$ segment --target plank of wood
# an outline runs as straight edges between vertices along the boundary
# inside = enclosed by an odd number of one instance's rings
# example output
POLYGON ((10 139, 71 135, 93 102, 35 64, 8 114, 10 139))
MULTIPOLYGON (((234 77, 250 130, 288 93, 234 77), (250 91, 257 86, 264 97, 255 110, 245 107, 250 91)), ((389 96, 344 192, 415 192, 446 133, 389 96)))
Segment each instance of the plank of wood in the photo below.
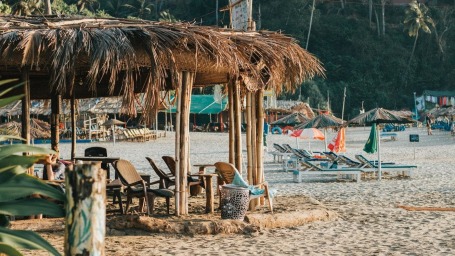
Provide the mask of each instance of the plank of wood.
POLYGON ((409 206, 399 205, 396 207, 404 209, 408 211, 455 211, 455 208, 453 207, 423 207, 409 206))

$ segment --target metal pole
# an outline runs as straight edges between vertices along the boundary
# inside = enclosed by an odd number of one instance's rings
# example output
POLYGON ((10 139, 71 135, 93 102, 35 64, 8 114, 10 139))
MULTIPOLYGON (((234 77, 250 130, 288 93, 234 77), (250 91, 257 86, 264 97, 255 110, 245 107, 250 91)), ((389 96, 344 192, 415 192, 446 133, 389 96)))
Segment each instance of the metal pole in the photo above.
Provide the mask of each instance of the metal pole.
POLYGON ((377 129, 376 134, 377 132, 378 149, 378 179, 380 182, 382 177, 381 168, 381 163, 380 146, 380 137, 379 124, 372 124, 377 126, 376 129, 377 129))

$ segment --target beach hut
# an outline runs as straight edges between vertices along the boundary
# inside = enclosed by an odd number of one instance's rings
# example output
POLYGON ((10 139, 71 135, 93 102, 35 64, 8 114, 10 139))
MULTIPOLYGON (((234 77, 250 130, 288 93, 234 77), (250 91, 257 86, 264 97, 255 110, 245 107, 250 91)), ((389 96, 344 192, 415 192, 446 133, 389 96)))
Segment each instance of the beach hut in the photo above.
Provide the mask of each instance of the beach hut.
MULTIPOLYGON (((226 84, 228 88, 230 133, 229 161, 241 170, 242 163, 241 122, 241 97, 246 97, 246 108, 255 110, 254 115, 248 118, 251 129, 258 131, 247 144, 254 142, 256 147, 248 146, 250 164, 254 155, 253 172, 248 174, 254 185, 263 180, 262 150, 263 102, 263 91, 272 87, 277 93, 287 90, 292 90, 306 79, 318 75, 322 75, 324 71, 320 63, 315 57, 299 46, 295 40, 280 33, 264 31, 250 32, 238 32, 223 28, 203 27, 186 23, 168 23, 137 20, 56 16, 25 17, 1 16, 0 21, 0 75, 4 78, 19 78, 26 84, 19 90, 14 90, 14 94, 23 93, 22 110, 23 127, 22 136, 29 142, 30 128, 27 124, 30 114, 30 99, 51 99, 51 148, 58 150, 59 117, 62 98, 71 100, 72 130, 75 130, 75 100, 81 98, 122 96, 122 107, 126 114, 136 115, 135 93, 144 93, 144 112, 154 112, 159 104, 161 91, 175 90, 177 94, 176 142, 175 153, 177 165, 176 182, 176 215, 187 214, 186 177, 189 170, 189 110, 192 87, 214 84, 226 84)), ((71 157, 75 156, 75 145, 73 143, 71 157)))

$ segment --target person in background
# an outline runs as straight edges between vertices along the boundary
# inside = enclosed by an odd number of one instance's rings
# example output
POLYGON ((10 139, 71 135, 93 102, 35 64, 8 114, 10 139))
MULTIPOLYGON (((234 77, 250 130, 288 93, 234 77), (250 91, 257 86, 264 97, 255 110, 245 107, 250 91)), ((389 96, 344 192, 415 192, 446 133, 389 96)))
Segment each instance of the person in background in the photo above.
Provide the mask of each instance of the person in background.
POLYGON ((432 119, 430 114, 428 113, 426 117, 425 123, 426 122, 427 131, 428 135, 433 135, 432 132, 431 123, 432 125, 432 119))

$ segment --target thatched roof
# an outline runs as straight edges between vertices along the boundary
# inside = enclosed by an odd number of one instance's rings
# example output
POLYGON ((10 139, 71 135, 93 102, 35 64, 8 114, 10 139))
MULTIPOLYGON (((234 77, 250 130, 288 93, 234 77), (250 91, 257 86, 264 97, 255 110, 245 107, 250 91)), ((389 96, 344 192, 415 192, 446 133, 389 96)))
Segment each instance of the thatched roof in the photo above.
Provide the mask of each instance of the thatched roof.
MULTIPOLYGON (((30 121, 31 126, 30 127, 30 132, 31 138, 35 139, 38 138, 50 138, 50 124, 44 121, 37 119, 32 118, 30 121)), ((11 135, 19 137, 21 137, 21 130, 22 124, 18 122, 12 121, 11 122, 5 123, 0 125, 0 134, 7 135, 11 135)))
POLYGON ((303 114, 310 119, 315 117, 315 115, 313 111, 309 105, 310 104, 306 103, 303 102, 299 104, 292 107, 291 110, 292 112, 297 113, 301 113, 303 114))
POLYGON ((348 124, 361 124, 359 125, 378 123, 412 123, 413 121, 410 116, 403 116, 401 112, 397 111, 393 111, 381 108, 374 108, 364 113, 359 115, 348 121, 348 124))
MULTIPOLYGON (((32 100, 31 102, 30 115, 51 115, 51 110, 50 101, 46 100, 32 100)), ((15 102, 14 102, 0 108, 0 116, 13 116, 22 114, 22 105, 20 100, 15 102)), ((89 99, 80 99, 76 100, 76 112, 80 114, 81 113, 89 112, 87 111, 96 104, 97 99, 93 98, 89 99)), ((63 114, 69 115, 71 110, 70 101, 68 100, 63 100, 61 112, 63 114)))
POLYGON ((289 125, 293 126, 307 122, 311 119, 301 113, 292 113, 273 122, 270 123, 273 125, 289 125))
POLYGON ((323 69, 317 59, 299 46, 295 40, 279 33, 263 31, 255 32, 240 32, 212 27, 205 27, 184 23, 172 24, 139 20, 62 17, 49 16, 43 17, 28 17, 4 16, 0 19, 0 74, 3 78, 10 77, 18 77, 26 69, 30 70, 31 94, 32 99, 49 98, 52 92, 61 94, 64 98, 68 98, 74 93, 76 98, 98 97, 116 95, 121 95, 130 112, 134 112, 134 92, 145 92, 147 105, 145 109, 151 109, 158 91, 175 88, 180 78, 179 72, 186 71, 196 72, 195 85, 202 85, 227 82, 234 79, 248 81, 248 89, 273 88, 278 94, 283 90, 291 90, 304 80, 323 73, 323 69))
POLYGON ((321 128, 338 127, 342 125, 345 121, 332 115, 326 114, 321 114, 305 123, 302 124, 295 127, 295 129, 316 128, 321 128))

